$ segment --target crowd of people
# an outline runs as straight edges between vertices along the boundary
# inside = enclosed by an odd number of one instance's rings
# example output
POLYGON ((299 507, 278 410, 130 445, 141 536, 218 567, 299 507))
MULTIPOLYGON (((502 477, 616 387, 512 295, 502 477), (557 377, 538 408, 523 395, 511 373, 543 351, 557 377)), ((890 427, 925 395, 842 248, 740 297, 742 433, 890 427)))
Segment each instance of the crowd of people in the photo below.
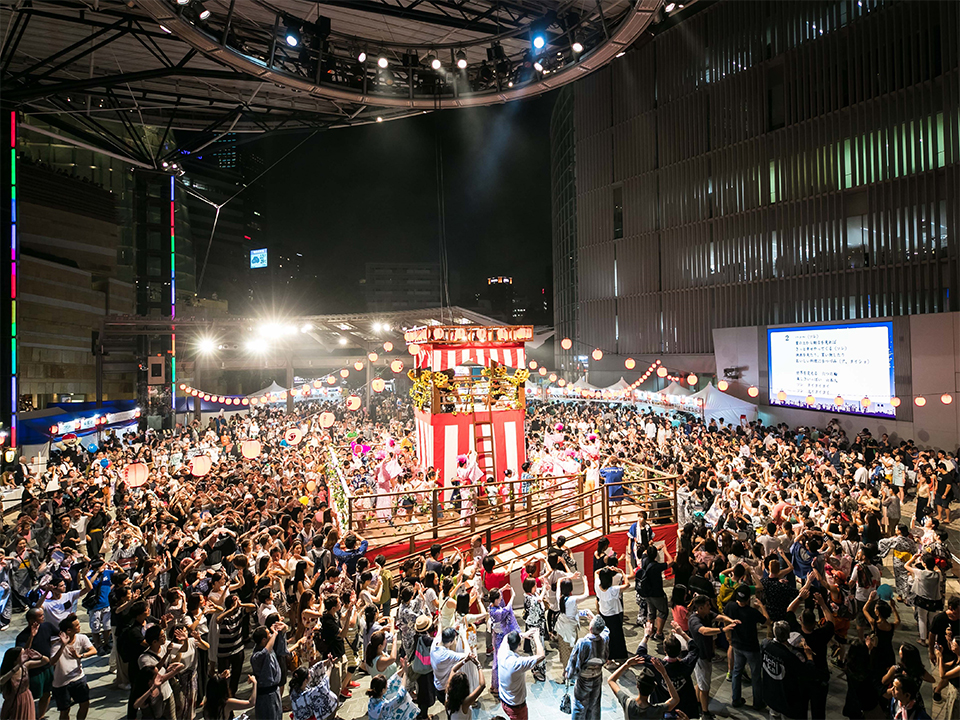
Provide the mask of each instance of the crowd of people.
MULTIPOLYGON (((126 717, 224 720, 242 712, 258 720, 334 718, 365 680, 369 720, 421 720, 439 712, 451 720, 467 720, 487 694, 508 720, 525 720, 530 685, 561 682, 570 686, 564 701, 575 720, 599 720, 606 686, 626 718, 709 717, 719 708, 713 669, 726 667, 731 708, 746 705, 788 718, 826 718, 828 695, 836 693, 845 717, 923 720, 930 711, 921 688, 928 682, 941 717, 960 713, 960 599, 946 591, 955 567, 948 530, 957 476, 956 452, 928 450, 864 431, 851 439, 835 419, 823 429, 724 424, 615 403, 529 403, 527 463, 516 469, 522 494, 545 478, 583 474, 586 488, 609 485, 608 495, 624 503, 622 464, 639 463, 678 476, 676 537, 666 539, 642 512, 626 540, 605 536, 579 558, 577 537, 560 537, 541 553, 506 564, 481 536, 433 546, 424 554, 384 556, 390 541, 367 539, 387 527, 427 521, 433 489, 443 488, 441 513, 492 512, 518 485, 480 472, 473 456, 461 458, 454 478, 417 464, 410 408, 400 406, 382 423, 340 408, 305 404, 293 413, 261 408, 180 426, 171 432, 135 431, 59 447, 42 469, 23 465, 7 479, 23 488, 19 510, 6 518, 0 581, 0 624, 5 630, 20 612, 26 625, 0 663, 1 719, 43 717, 53 701, 62 720, 87 717, 91 695, 84 662, 100 654, 127 698, 126 717), (371 496, 347 522, 345 493, 371 496), (638 616, 625 618, 624 601, 632 586, 638 616), (641 640, 631 648, 624 627, 633 623, 641 640), (320 411, 334 411, 333 427, 320 426, 320 411), (893 584, 882 580, 886 559, 893 584)), ((551 490, 561 496, 577 488, 558 483, 551 490)))

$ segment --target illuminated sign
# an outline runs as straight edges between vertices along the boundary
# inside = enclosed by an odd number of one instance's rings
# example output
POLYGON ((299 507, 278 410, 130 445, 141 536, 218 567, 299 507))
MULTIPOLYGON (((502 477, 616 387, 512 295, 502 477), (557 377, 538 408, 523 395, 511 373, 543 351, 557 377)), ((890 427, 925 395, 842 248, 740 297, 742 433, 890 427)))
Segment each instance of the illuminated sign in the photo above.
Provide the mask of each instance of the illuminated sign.
POLYGON ((263 248, 261 249, 255 249, 250 251, 250 269, 265 268, 268 266, 268 248, 263 248))

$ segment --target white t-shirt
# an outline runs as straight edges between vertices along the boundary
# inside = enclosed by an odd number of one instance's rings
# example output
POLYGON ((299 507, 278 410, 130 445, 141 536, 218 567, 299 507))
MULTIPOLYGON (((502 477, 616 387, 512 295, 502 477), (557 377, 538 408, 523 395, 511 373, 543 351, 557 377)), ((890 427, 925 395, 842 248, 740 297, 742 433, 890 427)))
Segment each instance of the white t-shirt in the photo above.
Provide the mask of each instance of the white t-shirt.
MULTIPOLYGON (((84 654, 94 647, 91 642, 85 635, 78 633, 75 637, 74 643, 63 651, 54 668, 53 688, 63 687, 74 682, 84 680, 85 676, 79 656, 84 654)), ((51 653, 55 656, 62 643, 58 636, 51 641, 51 653)))
POLYGON ((57 625, 71 613, 76 613, 77 609, 77 598, 83 593, 82 589, 77 591, 63 592, 59 599, 51 598, 43 602, 43 609, 47 620, 57 625))
MULTIPOLYGON (((598 601, 600 615, 612 616, 617 615, 623 611, 621 600, 621 590, 620 586, 616 584, 605 590, 600 587, 599 577, 595 581, 595 589, 598 601)), ((616 582, 621 580, 619 575, 613 580, 616 582)))

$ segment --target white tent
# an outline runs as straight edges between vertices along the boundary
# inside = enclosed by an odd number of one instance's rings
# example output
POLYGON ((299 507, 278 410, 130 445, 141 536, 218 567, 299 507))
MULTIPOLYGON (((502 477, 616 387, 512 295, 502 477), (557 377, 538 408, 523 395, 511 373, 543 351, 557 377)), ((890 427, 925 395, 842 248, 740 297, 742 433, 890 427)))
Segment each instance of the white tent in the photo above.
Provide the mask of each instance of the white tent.
POLYGON ((757 419, 758 411, 757 405, 744 401, 720 391, 712 384, 708 384, 704 389, 691 396, 702 400, 704 421, 708 423, 712 419, 718 419, 723 418, 725 422, 736 425, 744 416, 749 423, 757 419))
POLYGON ((279 385, 274 380, 271 385, 257 392, 251 394, 246 397, 251 398, 259 398, 271 394, 277 394, 285 392, 287 389, 279 385))
POLYGON ((580 377, 577 381, 572 384, 571 387, 578 389, 596 390, 601 389, 592 385, 586 381, 585 377, 580 377))
POLYGON ((687 388, 680 385, 675 381, 672 381, 667 387, 659 391, 661 393, 667 395, 676 395, 687 396, 691 395, 691 391, 687 388))
POLYGON ((622 376, 617 382, 610 386, 603 389, 609 391, 622 391, 631 389, 630 385, 622 376))

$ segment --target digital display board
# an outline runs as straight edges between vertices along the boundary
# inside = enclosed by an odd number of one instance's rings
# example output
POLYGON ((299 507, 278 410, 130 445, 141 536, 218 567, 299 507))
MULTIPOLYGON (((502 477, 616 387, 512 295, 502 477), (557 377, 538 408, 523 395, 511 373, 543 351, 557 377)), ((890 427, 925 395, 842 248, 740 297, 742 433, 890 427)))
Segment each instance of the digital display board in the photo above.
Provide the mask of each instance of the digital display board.
POLYGON ((888 417, 895 417, 896 409, 890 402, 895 393, 892 328, 891 322, 851 324, 768 329, 768 387, 770 404, 826 411, 888 417))
POLYGON ((268 251, 266 247, 261 249, 255 249, 250 251, 250 269, 261 268, 266 268, 268 265, 268 251))

